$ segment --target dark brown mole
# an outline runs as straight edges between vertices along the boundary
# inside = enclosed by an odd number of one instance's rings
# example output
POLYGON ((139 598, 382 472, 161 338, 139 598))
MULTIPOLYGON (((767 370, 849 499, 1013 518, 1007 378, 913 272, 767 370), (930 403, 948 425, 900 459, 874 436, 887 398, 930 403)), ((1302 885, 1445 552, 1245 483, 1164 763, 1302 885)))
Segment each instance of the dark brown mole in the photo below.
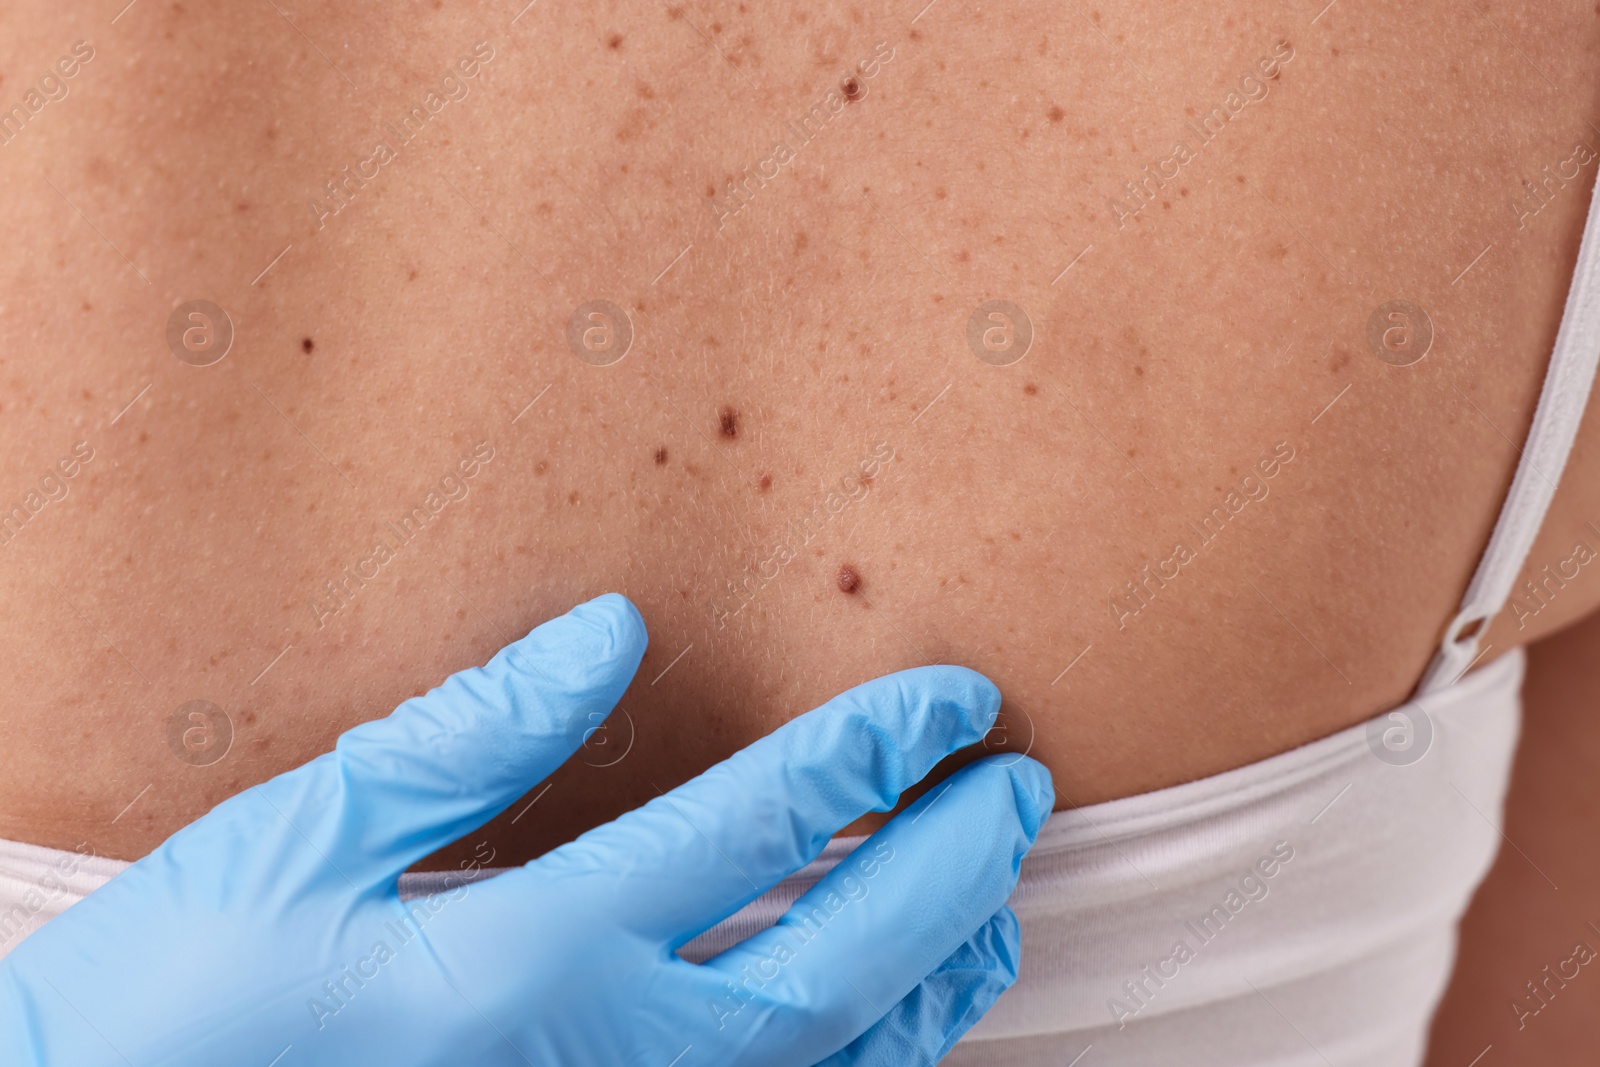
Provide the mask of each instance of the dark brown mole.
POLYGON ((732 439, 738 436, 738 414, 731 406, 724 406, 719 413, 719 426, 722 436, 732 439))
POLYGON ((607 39, 607 47, 612 50, 619 50, 623 42, 623 38, 621 34, 614 33, 607 39))
POLYGON ((657 466, 666 465, 668 458, 668 452, 665 446, 659 446, 654 453, 654 461, 657 466))
POLYGON ((853 77, 847 79, 841 84, 841 88, 847 100, 852 101, 859 99, 862 95, 861 87, 858 81, 853 77))
POLYGON ((770 489, 772 482, 771 474, 763 473, 758 480, 758 486, 761 491, 766 491, 770 489))
POLYGON ((841 564, 837 576, 837 584, 840 590, 847 594, 854 594, 860 589, 862 582, 860 575, 848 564, 841 564))
POLYGON ((304 337, 301 343, 301 346, 304 352, 309 354, 314 350, 314 341, 309 337, 304 337))

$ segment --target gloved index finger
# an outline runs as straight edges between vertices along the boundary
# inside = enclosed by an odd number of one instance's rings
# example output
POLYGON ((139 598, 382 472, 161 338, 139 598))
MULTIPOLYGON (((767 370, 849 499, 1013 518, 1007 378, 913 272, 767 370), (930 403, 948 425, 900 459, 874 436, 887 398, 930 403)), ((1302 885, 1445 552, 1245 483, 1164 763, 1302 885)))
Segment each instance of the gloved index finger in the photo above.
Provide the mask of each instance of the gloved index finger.
POLYGON ((997 688, 979 673, 955 666, 932 666, 887 675, 850 690, 790 722, 691 781, 535 862, 548 870, 572 869, 598 879, 620 881, 602 896, 630 901, 624 915, 614 917, 640 934, 678 946, 735 911, 817 856, 832 835, 867 811, 888 811, 906 788, 923 778, 942 758, 981 739, 993 723, 1001 701, 997 688))
POLYGON ((457 672, 427 694, 404 702, 390 716, 358 725, 341 736, 334 751, 260 786, 257 791, 318 851, 356 881, 387 881, 424 856, 488 821, 565 761, 580 746, 586 730, 610 712, 627 687, 643 655, 647 639, 640 612, 620 594, 604 594, 540 625, 520 640, 505 647, 484 666, 457 672))

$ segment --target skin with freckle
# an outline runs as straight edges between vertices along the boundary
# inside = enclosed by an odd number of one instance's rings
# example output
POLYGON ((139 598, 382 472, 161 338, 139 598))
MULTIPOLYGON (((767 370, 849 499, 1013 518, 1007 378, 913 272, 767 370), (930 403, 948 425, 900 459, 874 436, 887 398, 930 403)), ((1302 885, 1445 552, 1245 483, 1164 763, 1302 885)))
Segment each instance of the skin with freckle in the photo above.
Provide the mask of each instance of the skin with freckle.
MULTIPOLYGON (((1062 806, 1136 794, 1257 761, 1368 718, 1408 696, 1465 588, 1509 483, 1554 338, 1597 163, 1568 164, 1600 102, 1600 17, 1584 5, 1536 5, 1488 23, 1468 5, 1332 6, 1250 0, 1218 12, 1166 4, 935 6, 921 17, 838 4, 611 6, 451 4, 396 21, 370 0, 280 14, 270 5, 139 3, 110 25, 37 0, 21 0, 0 43, 0 108, 18 102, 77 40, 91 36, 96 55, 0 149, 6 240, 0 243, 0 509, 24 509, 0 545, 1 837, 133 859, 225 797, 326 751, 336 738, 587 597, 617 589, 642 608, 652 645, 622 707, 513 825, 510 814, 480 836, 515 864, 642 803, 854 683, 930 661, 981 669, 1031 718, 1032 751, 1053 769, 1062 806), (1427 310, 1432 348, 1408 367, 1377 359, 1367 341, 1374 313, 1401 298, 1427 310), (201 299, 226 310, 234 337, 220 361, 179 360, 167 340, 173 311, 201 299), (1004 361, 1020 324, 976 313, 991 300, 1024 310, 1032 341, 1021 360, 1004 361), (232 726, 216 759, 217 728, 178 714, 192 700, 216 704, 232 726), (1545 169, 1574 175, 1528 200, 1545 169)), ((1600 429, 1589 419, 1529 568, 1555 567, 1600 516, 1600 429)), ((1487 658, 1580 617, 1600 602, 1600 568, 1585 567, 1530 617, 1495 620, 1487 658)))

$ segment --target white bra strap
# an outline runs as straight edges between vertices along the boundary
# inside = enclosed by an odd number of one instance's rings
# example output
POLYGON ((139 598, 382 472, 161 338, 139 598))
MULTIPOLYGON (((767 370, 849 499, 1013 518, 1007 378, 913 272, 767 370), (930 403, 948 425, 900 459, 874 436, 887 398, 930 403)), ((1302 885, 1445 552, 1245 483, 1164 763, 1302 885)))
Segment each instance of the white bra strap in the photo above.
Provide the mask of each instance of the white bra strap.
POLYGON ((1415 696, 1421 696, 1453 683, 1476 660, 1479 643, 1489 621, 1503 608, 1538 533, 1578 431, 1600 355, 1600 196, 1592 194, 1585 230, 1561 322, 1530 432, 1509 492, 1487 546, 1458 611, 1446 631, 1442 644, 1419 683, 1415 696))

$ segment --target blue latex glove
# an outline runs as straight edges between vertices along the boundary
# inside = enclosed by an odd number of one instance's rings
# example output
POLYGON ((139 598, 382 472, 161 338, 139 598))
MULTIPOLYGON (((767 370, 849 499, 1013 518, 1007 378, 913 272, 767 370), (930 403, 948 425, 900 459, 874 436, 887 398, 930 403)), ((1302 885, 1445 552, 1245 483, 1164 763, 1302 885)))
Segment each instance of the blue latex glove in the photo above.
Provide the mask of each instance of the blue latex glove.
POLYGON ((938 666, 893 674, 854 689, 790 723, 687 784, 521 868, 407 905, 396 896, 401 871, 498 814, 565 760, 622 695, 646 648, 645 626, 633 605, 614 593, 580 606, 384 718, 351 729, 330 753, 228 800, 24 941, 0 966, 0 1062, 35 1067, 248 1067, 466 1065, 481 1067, 918 1064, 935 1062, 1015 978, 1019 931, 1004 902, 1053 799, 1047 771, 1029 759, 990 759, 965 767, 873 836, 795 904, 777 926, 700 965, 683 961, 674 950, 815 857, 832 834, 867 810, 885 810, 944 755, 980 740, 996 716, 1000 693, 976 672, 938 666))

